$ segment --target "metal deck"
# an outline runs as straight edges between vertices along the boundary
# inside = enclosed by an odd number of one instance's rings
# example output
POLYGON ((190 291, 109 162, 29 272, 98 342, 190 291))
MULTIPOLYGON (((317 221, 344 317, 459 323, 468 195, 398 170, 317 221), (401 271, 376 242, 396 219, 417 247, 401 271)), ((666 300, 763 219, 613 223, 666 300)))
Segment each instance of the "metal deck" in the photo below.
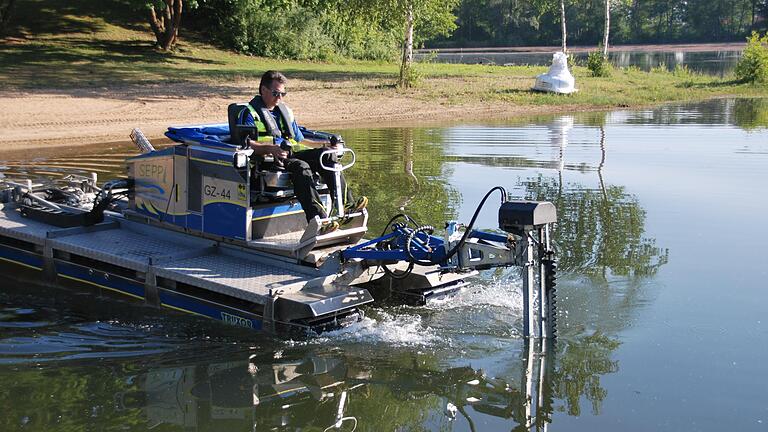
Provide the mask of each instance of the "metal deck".
MULTIPOLYGON (((271 290, 281 289, 296 292, 311 280, 328 276, 318 270, 267 256, 258 252, 244 252, 218 244, 217 242, 117 218, 109 218, 103 223, 88 228, 58 228, 24 217, 11 206, 5 206, 0 209, 0 235, 22 240, 39 246, 88 258, 144 273, 153 272, 157 276, 245 300, 262 304, 266 302, 271 290)), ((328 293, 328 298, 339 296, 340 292, 328 293)))

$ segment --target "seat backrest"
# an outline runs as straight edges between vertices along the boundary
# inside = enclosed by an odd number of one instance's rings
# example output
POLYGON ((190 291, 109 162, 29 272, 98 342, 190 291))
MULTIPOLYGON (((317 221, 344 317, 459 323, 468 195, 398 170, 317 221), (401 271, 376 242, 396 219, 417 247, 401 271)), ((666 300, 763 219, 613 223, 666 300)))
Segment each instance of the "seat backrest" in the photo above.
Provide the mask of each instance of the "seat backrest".
POLYGON ((257 131, 256 127, 243 126, 239 124, 238 117, 241 111, 247 107, 247 103, 233 103, 228 106, 227 112, 230 135, 229 143, 244 147, 244 141, 246 136, 251 136, 251 138, 256 139, 257 137, 257 131))

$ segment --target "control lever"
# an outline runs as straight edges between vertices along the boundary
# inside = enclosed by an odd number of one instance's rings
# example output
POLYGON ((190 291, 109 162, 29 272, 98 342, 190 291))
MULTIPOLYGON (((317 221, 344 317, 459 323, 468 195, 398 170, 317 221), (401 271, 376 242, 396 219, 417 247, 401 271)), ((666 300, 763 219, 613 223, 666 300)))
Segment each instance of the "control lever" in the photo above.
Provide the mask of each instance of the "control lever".
POLYGON ((345 148, 343 138, 339 135, 334 134, 330 136, 329 140, 332 148, 326 150, 321 153, 320 162, 320 166, 324 169, 334 173, 336 186, 334 193, 336 208, 338 216, 344 216, 343 194, 341 188, 341 172, 353 166, 356 161, 355 152, 349 148, 345 148), (352 154, 352 161, 344 166, 339 160, 347 153, 352 154), (326 161, 331 161, 332 165, 327 165, 326 161))

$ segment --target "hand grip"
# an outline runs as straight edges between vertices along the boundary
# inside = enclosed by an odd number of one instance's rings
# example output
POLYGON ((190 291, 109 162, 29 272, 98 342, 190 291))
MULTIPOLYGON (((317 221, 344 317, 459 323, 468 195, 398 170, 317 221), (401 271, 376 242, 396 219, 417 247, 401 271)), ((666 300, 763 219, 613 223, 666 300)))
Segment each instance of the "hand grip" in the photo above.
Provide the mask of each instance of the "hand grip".
POLYGON ((341 149, 330 149, 322 152, 320 159, 320 165, 323 169, 334 172, 340 172, 345 170, 353 166, 356 161, 356 157, 355 153, 352 149, 348 148, 343 148, 341 149), (352 157, 352 160, 349 164, 343 165, 337 161, 331 166, 325 165, 325 156, 327 155, 331 156, 336 155, 337 157, 341 156, 347 153, 351 153, 352 157))

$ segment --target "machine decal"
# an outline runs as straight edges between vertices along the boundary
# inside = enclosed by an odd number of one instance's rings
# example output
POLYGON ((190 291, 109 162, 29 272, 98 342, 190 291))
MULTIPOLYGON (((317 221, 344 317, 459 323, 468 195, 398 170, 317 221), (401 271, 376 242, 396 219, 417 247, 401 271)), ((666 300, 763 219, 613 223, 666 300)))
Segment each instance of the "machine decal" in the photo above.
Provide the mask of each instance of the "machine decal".
POLYGON ((251 320, 241 317, 224 312, 221 312, 221 320, 226 323, 231 325, 248 328, 253 328, 253 324, 251 320))
POLYGON ((202 195, 203 206, 215 203, 227 203, 237 205, 243 207, 247 207, 247 196, 243 191, 241 194, 241 183, 204 176, 203 178, 202 195))

